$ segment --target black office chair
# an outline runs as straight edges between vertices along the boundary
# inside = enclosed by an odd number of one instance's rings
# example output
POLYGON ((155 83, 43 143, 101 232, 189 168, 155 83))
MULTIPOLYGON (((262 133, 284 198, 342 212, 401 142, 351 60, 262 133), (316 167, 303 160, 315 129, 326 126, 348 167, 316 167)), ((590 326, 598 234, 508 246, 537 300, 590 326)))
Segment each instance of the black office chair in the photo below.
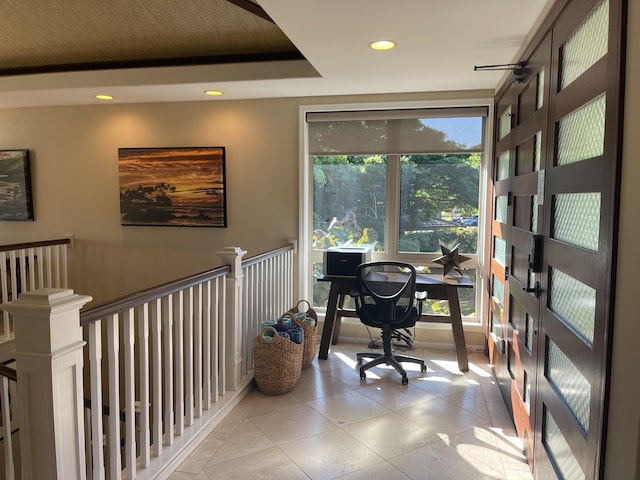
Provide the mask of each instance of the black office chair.
POLYGON ((424 360, 402 355, 394 355, 392 349, 392 339, 394 330, 413 327, 421 314, 424 294, 418 299, 416 308, 416 270, 412 265, 398 262, 387 261, 361 264, 356 268, 357 290, 353 292, 357 312, 363 324, 382 329, 383 354, 368 353, 357 353, 357 359, 360 363, 364 357, 374 359, 360 366, 360 379, 366 379, 366 370, 377 365, 384 364, 393 366, 402 376, 402 384, 407 384, 408 380, 406 372, 400 362, 410 362, 420 364, 422 373, 426 371, 424 360))

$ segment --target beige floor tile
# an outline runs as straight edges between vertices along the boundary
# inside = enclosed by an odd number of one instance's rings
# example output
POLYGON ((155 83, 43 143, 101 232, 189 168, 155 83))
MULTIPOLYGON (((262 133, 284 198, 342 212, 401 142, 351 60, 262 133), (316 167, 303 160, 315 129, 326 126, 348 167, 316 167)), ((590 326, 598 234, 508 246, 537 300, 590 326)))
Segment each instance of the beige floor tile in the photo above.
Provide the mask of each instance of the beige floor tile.
POLYGON ((533 475, 529 472, 531 471, 511 470, 505 470, 506 480, 533 480, 533 475))
POLYGON ((374 382, 367 381, 362 383, 358 391, 380 404, 394 411, 418 403, 435 398, 435 396, 417 387, 410 382, 407 386, 400 383, 384 381, 374 382))
POLYGON ((491 431, 490 427, 475 427, 470 430, 449 437, 445 442, 449 448, 487 465, 504 475, 504 469, 501 454, 495 434, 491 431))
POLYGON ((273 442, 277 445, 310 436, 337 428, 336 425, 312 408, 306 405, 301 405, 292 407, 279 409, 268 414, 251 417, 251 422, 269 438, 273 442))
POLYGON ((390 410, 355 390, 346 392, 315 400, 307 403, 311 407, 326 417, 338 426, 342 426, 362 421, 370 418, 379 416, 389 412, 390 410))
POLYGON ((401 385, 399 374, 393 368, 375 367, 365 381, 360 379, 355 359, 356 352, 368 350, 366 342, 355 345, 342 343, 332 347, 328 360, 314 360, 311 366, 303 370, 300 380, 289 394, 274 396, 264 395, 254 388, 174 473, 169 480, 261 479, 326 480, 399 480, 480 479, 532 480, 519 440, 485 356, 476 352, 469 352, 470 371, 466 373, 458 371, 455 351, 417 348, 408 354, 426 359, 429 370, 424 375, 408 363, 409 385, 401 385))
POLYGON ((443 399, 434 399, 402 409, 398 410, 399 414, 408 420, 418 425, 431 432, 441 435, 451 436, 465 431, 471 429, 475 426, 482 426, 490 424, 487 420, 463 409, 443 399))
POLYGON ((381 462, 344 476, 340 477, 340 480, 412 480, 387 462, 381 462))
POLYGON ((332 376, 328 373, 303 371, 299 381, 291 392, 291 395, 303 402, 307 402, 313 400, 348 391, 352 388, 332 376))
POLYGON ((481 388, 472 388, 464 391, 452 394, 444 397, 446 400, 468 411, 489 421, 490 417, 485 400, 484 394, 481 388))
POLYGON ((378 463, 383 459, 356 440, 351 436, 340 429, 330 431, 279 446, 283 452, 313 480, 331 480, 378 463))
POLYGON ((173 473, 168 477, 168 480, 196 480, 196 478, 198 474, 194 473, 190 473, 178 471, 177 471, 173 473))
POLYGON ((439 441, 439 437, 435 434, 424 429, 407 420, 395 413, 391 413, 346 426, 342 429, 383 458, 387 459, 439 441))
POLYGON ((208 480, 308 480, 309 477, 278 448, 272 448, 244 456, 235 458, 227 461, 206 467, 204 470, 208 480))
POLYGON ((187 459, 176 469, 180 472, 187 472, 196 474, 200 472, 203 468, 211 459, 219 449, 226 442, 212 433, 205 439, 187 459))
POLYGON ((449 447, 442 443, 436 443, 393 458, 387 461, 410 478, 417 480, 421 479, 436 480, 464 480, 505 479, 503 474, 481 462, 477 462, 474 458, 449 447))
POLYGON ((207 464, 207 466, 251 454, 274 447, 274 443, 265 435, 255 427, 253 423, 247 418, 233 432, 211 458, 207 464))

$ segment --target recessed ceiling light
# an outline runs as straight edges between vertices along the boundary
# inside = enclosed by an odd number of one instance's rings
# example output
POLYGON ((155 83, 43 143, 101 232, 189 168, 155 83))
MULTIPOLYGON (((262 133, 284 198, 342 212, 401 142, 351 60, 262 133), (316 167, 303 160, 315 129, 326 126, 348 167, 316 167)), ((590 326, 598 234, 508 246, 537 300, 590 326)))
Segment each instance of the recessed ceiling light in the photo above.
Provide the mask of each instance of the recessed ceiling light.
POLYGON ((99 94, 95 95, 95 98, 101 100, 113 100, 114 98, 113 96, 104 94, 99 94))
POLYGON ((208 95, 214 96, 218 96, 223 94, 223 92, 218 90, 206 90, 204 93, 208 95))
POLYGON ((394 41, 388 40, 378 40, 380 41, 375 41, 369 44, 370 48, 371 48, 375 50, 388 50, 393 48, 397 45, 394 41))

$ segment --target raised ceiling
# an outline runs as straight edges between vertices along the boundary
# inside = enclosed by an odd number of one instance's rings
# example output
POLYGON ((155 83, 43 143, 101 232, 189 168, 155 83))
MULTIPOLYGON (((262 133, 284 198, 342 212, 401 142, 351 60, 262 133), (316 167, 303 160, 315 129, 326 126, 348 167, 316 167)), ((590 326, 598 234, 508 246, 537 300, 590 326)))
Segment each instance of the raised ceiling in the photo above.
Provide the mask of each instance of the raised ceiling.
POLYGON ((202 93, 207 89, 223 90, 223 99, 261 98, 489 89, 495 88, 504 72, 476 72, 474 66, 513 62, 529 34, 548 9, 552 1, 474 0, 405 0, 401 2, 374 0, 262 0, 258 3, 246 0, 0 0, 0 107, 97 103, 93 95, 103 92, 115 96, 115 103, 213 100, 202 93), (395 40, 399 46, 388 52, 374 52, 368 48, 369 42, 382 38, 395 40))

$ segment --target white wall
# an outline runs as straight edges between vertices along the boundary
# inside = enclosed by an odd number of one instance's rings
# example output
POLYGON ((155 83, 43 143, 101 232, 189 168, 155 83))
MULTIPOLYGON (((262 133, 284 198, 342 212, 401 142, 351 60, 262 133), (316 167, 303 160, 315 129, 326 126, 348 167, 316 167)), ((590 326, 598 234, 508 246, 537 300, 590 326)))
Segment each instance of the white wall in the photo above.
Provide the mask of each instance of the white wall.
POLYGON ((640 479, 640 305, 638 301, 640 264, 639 257, 640 220, 638 209, 640 202, 640 189, 638 185, 640 177, 640 162, 637 155, 640 150, 640 64, 640 1, 629 0, 625 102, 623 155, 618 260, 614 329, 613 336, 611 390, 605 479, 640 479))
MULTIPOLYGON (((287 239, 298 236, 298 124, 298 113, 300 104, 452 99, 463 97, 462 93, 385 96, 294 98, 239 101, 215 101, 125 105, 105 104, 93 106, 0 109, 0 149, 30 149, 35 215, 35 222, 0 222, 0 244, 58 238, 67 233, 74 235, 76 247, 70 250, 70 285, 79 293, 94 296, 93 305, 220 265, 216 252, 227 246, 242 246, 251 256, 285 244, 287 239), (181 146, 225 146, 226 150, 228 228, 138 227, 120 225, 117 151, 119 147, 176 147, 181 146)), ((488 97, 492 92, 470 92, 473 97, 488 97)))

